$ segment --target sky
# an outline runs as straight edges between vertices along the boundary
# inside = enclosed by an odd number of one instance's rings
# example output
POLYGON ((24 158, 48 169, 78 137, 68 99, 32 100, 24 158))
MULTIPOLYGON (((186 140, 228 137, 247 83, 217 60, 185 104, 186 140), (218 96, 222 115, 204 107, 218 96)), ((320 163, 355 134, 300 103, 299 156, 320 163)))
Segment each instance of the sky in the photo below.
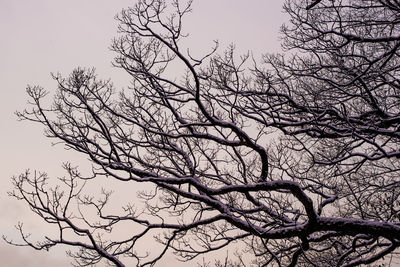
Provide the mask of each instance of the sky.
MULTIPOLYGON (((13 112, 25 109, 28 98, 25 90, 28 84, 42 86, 51 92, 56 86, 50 76, 50 72, 59 72, 66 76, 75 67, 95 67, 99 77, 112 80, 117 88, 122 88, 128 84, 130 78, 123 71, 112 67, 111 62, 115 55, 109 48, 112 38, 117 34, 117 23, 113 18, 120 10, 134 4, 135 0, 0 0, 0 119, 1 125, 0 138, 0 233, 17 241, 19 237, 14 225, 21 220, 28 232, 32 232, 34 237, 40 237, 41 230, 46 229, 46 224, 34 216, 24 204, 9 197, 6 192, 12 190, 11 177, 20 174, 27 169, 45 171, 54 176, 60 175, 62 162, 72 160, 83 166, 91 164, 83 157, 78 157, 70 151, 65 151, 62 145, 51 146, 51 140, 45 139, 42 126, 27 122, 19 122, 13 112)), ((190 34, 187 43, 191 50, 200 54, 208 52, 213 44, 213 40, 219 40, 221 53, 223 48, 232 43, 236 46, 238 53, 253 52, 256 58, 263 53, 280 51, 278 34, 280 25, 286 20, 281 9, 284 0, 194 0, 193 11, 184 22, 184 30, 190 34)), ((25 266, 33 267, 40 266, 68 266, 70 259, 65 256, 66 247, 52 249, 50 253, 33 251, 29 248, 13 247, 0 240, 0 257, 4 266, 14 267, 25 266)))

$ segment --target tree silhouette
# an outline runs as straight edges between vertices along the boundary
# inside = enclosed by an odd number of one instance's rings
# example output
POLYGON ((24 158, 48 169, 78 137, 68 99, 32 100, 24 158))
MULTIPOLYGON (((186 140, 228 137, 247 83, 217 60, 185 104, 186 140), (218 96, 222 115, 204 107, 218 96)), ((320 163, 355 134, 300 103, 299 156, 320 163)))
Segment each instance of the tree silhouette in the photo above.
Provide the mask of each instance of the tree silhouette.
POLYGON ((88 266, 104 259, 117 266, 126 266, 130 262, 139 266, 153 265, 171 249, 179 259, 188 261, 206 253, 235 246, 243 250, 233 259, 217 262, 217 266, 239 266, 249 264, 256 266, 353 266, 377 262, 387 255, 393 256, 400 244, 399 158, 400 154, 400 84, 399 78, 400 2, 392 0, 287 1, 284 8, 291 18, 289 25, 282 27, 284 52, 280 55, 265 55, 259 64, 249 55, 235 56, 233 46, 221 54, 217 53, 218 44, 201 58, 195 58, 179 44, 186 37, 182 30, 182 19, 190 10, 191 1, 183 6, 175 0, 169 6, 163 0, 141 1, 135 6, 122 11, 118 17, 120 36, 113 41, 112 48, 117 54, 114 64, 129 73, 133 81, 127 90, 117 92, 110 81, 99 80, 93 70, 76 68, 69 77, 53 75, 58 87, 52 106, 42 104, 47 92, 39 86, 27 87, 33 108, 17 114, 21 118, 45 125, 47 136, 88 157, 93 164, 93 174, 87 178, 69 164, 63 165, 69 176, 60 180, 62 187, 49 187, 49 177, 44 173, 25 173, 14 179, 16 189, 10 194, 27 203, 35 213, 58 229, 58 235, 37 243, 31 241, 19 224, 24 243, 37 249, 48 249, 54 245, 66 244, 80 249, 71 253, 79 266, 88 266), (112 194, 104 189, 100 198, 89 197, 84 193, 90 183, 104 176, 130 184, 152 184, 151 189, 138 195, 145 205, 134 203, 125 205, 121 213, 109 208, 112 194), (149 247, 147 253, 138 253, 142 240, 154 235, 162 246, 160 251, 149 247), (124 229, 124 238, 107 238, 120 227, 124 229), (88 207, 97 212, 88 214, 84 212, 88 207))

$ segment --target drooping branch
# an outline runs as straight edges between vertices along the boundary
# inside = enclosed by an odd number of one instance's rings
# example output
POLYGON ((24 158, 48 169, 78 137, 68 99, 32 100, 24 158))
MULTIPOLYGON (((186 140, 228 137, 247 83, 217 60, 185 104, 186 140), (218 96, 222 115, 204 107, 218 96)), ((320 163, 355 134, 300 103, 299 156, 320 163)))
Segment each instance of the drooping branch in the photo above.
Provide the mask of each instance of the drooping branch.
MULTIPOLYGON (((125 10, 118 16, 120 36, 113 41, 111 49, 117 53, 114 65, 126 71, 133 80, 127 89, 119 91, 108 81, 98 79, 94 70, 77 68, 70 76, 53 75, 57 87, 53 104, 46 107, 46 90, 36 86, 28 87, 32 108, 18 114, 19 118, 40 123, 45 127, 47 136, 88 157, 93 165, 91 177, 84 177, 75 169, 68 167, 69 179, 59 180, 64 187, 52 188, 47 185, 49 178, 43 174, 32 177, 27 173, 14 180, 16 189, 13 196, 27 203, 36 214, 56 227, 57 237, 47 237, 43 243, 33 243, 19 227, 24 243, 37 249, 46 249, 63 243, 81 249, 71 254, 82 267, 97 263, 104 259, 118 266, 152 266, 172 250, 181 260, 191 260, 212 251, 223 250, 236 246, 252 256, 250 262, 257 266, 268 264, 284 265, 349 266, 374 262, 395 251, 400 244, 398 179, 399 129, 398 35, 397 12, 400 7, 393 1, 313 1, 308 5, 303 1, 289 0, 284 7, 291 17, 291 24, 283 28, 285 48, 294 52, 283 55, 266 55, 259 64, 248 55, 237 57, 232 46, 219 55, 217 45, 198 59, 194 58, 183 45, 184 38, 183 19, 191 10, 191 1, 184 5, 176 0, 169 5, 163 1, 139 1, 136 6, 125 10), (96 182, 104 178, 132 187, 128 202, 121 211, 114 207, 110 192, 103 190, 99 200, 86 194, 96 182), (144 251, 142 244, 152 235, 161 246, 144 251), (115 236, 119 229, 123 229, 124 237, 115 236), (79 187, 77 182, 86 182, 85 187, 79 187), (141 186, 148 188, 145 192, 139 192, 141 186)), ((240 265, 247 258, 239 255, 240 265)))

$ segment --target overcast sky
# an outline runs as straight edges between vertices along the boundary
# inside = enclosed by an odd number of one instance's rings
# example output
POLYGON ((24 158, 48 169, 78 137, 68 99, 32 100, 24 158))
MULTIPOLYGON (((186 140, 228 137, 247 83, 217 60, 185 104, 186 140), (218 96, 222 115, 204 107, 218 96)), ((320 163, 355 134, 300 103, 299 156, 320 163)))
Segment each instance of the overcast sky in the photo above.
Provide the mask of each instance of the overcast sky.
MULTIPOLYGON (((19 236, 14 226, 19 221, 23 221, 28 232, 33 232, 35 236, 40 237, 40 231, 47 226, 39 220, 22 204, 7 196, 7 192, 12 188, 10 177, 19 174, 26 169, 47 171, 52 175, 60 175, 61 162, 72 159, 81 165, 89 164, 84 158, 77 160, 73 153, 64 151, 62 146, 51 146, 51 141, 44 138, 42 126, 26 122, 18 122, 13 112, 24 109, 27 99, 25 89, 28 84, 40 85, 51 91, 56 87, 50 76, 50 72, 60 72, 66 76, 75 67, 95 67, 100 77, 111 78, 116 86, 120 88, 128 84, 129 78, 123 71, 110 67, 114 54, 108 49, 112 38, 116 33, 117 26, 114 16, 123 8, 135 4, 132 0, 0 0, 0 119, 1 123, 0 140, 0 234, 18 240, 19 236)), ((195 0, 192 12, 184 23, 184 30, 190 34, 188 43, 193 51, 200 53, 208 51, 217 38, 220 42, 220 52, 227 44, 234 43, 239 52, 253 51, 256 57, 262 53, 279 51, 278 31, 285 18, 281 10, 282 0, 195 0)), ((3 266, 24 266, 28 267, 67 266, 70 261, 65 255, 65 247, 47 252, 36 252, 31 249, 11 247, 0 240, 0 256, 3 266)))

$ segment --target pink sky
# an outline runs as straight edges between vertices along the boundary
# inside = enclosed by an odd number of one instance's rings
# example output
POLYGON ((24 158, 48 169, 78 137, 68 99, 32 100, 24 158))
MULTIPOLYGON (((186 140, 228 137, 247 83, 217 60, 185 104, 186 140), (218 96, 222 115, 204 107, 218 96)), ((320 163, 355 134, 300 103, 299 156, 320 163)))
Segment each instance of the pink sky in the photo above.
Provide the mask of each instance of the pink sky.
MULTIPOLYGON (((27 83, 40 85, 51 91, 55 84, 51 81, 49 73, 59 71, 66 76, 75 66, 96 67, 98 75, 103 78, 111 78, 117 87, 124 87, 129 79, 121 70, 113 69, 110 64, 114 56, 109 50, 110 41, 116 34, 116 23, 113 18, 117 12, 135 2, 128 0, 71 0, 65 1, 43 0, 0 0, 0 79, 1 83, 0 112, 2 126, 0 133, 0 177, 0 234, 18 240, 19 236, 14 226, 19 220, 25 223, 27 231, 37 233, 47 227, 31 213, 27 207, 6 195, 12 188, 10 177, 19 174, 26 169, 47 171, 51 175, 62 175, 60 164, 68 160, 83 166, 89 163, 83 159, 77 159, 74 153, 64 151, 62 146, 51 147, 50 140, 45 138, 41 126, 26 122, 17 122, 14 111, 24 109, 27 99, 25 91, 27 83)), ((193 6, 193 12, 188 16, 185 29, 190 35, 188 43, 194 53, 202 54, 209 51, 215 39, 220 41, 220 52, 230 43, 236 44, 237 52, 253 51, 257 58, 262 53, 279 51, 278 35, 279 27, 285 19, 281 11, 282 0, 269 1, 263 0, 240 1, 236 0, 196 0, 193 6)), ((65 256, 65 247, 47 252, 36 252, 30 249, 11 247, 0 240, 0 256, 3 266, 42 266, 68 266, 70 259, 65 256)))

